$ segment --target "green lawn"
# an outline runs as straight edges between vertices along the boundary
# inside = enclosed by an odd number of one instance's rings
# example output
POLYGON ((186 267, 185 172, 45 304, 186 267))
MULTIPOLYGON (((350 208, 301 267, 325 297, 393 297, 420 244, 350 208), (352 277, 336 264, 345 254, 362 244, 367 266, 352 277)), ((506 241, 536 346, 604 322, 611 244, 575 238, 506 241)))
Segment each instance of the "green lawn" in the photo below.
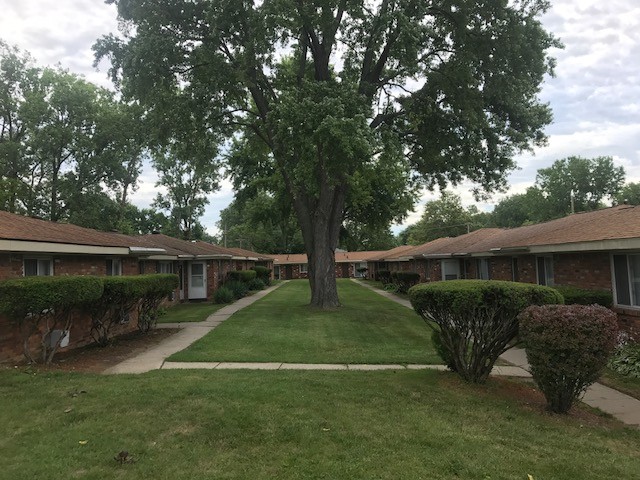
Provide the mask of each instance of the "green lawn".
POLYGON ((195 479, 457 479, 526 480, 529 473, 536 480, 640 479, 640 432, 602 418, 602 426, 593 426, 576 419, 547 415, 496 393, 496 380, 483 387, 461 384, 452 374, 422 371, 365 372, 158 371, 141 375, 110 376, 52 372, 26 373, 16 370, 0 370, 0 452, 0 477, 8 479, 195 479), (122 450, 128 450, 136 462, 120 466, 112 457, 122 450))
POLYGON ((197 322, 204 321, 211 314, 228 305, 225 304, 215 304, 208 302, 199 302, 197 303, 185 303, 176 305, 167 309, 166 314, 162 315, 158 320, 158 323, 170 323, 193 322, 197 322))
POLYGON ((342 307, 334 311, 321 311, 308 306, 310 293, 308 281, 291 281, 252 305, 238 312, 206 336, 185 350, 170 357, 169 361, 214 361, 320 363, 442 363, 433 349, 430 339, 431 331, 419 316, 409 309, 393 302, 349 280, 338 280, 342 307))
POLYGON ((622 375, 608 368, 605 368, 602 375, 598 381, 612 388, 614 388, 635 398, 640 400, 640 378, 636 378, 622 375))

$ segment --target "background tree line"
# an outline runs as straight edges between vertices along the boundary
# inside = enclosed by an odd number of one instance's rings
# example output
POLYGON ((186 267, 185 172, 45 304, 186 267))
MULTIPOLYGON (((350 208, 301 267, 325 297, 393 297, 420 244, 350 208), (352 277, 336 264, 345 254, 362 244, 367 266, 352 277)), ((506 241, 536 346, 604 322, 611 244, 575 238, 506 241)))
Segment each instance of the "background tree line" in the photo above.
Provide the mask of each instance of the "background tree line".
POLYGON ((551 167, 538 170, 535 184, 527 189, 525 193, 510 195, 499 201, 491 212, 481 212, 474 206, 464 208, 460 196, 444 190, 440 198, 426 204, 421 219, 400 233, 398 237, 399 244, 421 244, 440 237, 452 237, 484 227, 515 227, 542 222, 562 217, 574 212, 592 211, 613 204, 627 204, 640 205, 640 183, 630 183, 625 185, 625 172, 623 167, 616 167, 611 157, 585 158, 574 156, 555 161, 551 167))
POLYGON ((112 230, 128 233, 147 233, 157 230, 186 238, 200 238, 206 235, 198 220, 207 202, 206 195, 217 188, 218 166, 216 162, 217 149, 197 142, 180 142, 180 131, 170 130, 152 135, 145 121, 145 112, 137 103, 121 101, 115 93, 90 83, 83 78, 60 68, 38 67, 29 54, 0 40, 0 209, 54 221, 67 221, 74 224, 108 231, 112 230), (165 187, 157 196, 151 208, 139 209, 130 202, 130 196, 137 188, 144 162, 150 162, 158 173, 159 179, 157 185, 165 187))

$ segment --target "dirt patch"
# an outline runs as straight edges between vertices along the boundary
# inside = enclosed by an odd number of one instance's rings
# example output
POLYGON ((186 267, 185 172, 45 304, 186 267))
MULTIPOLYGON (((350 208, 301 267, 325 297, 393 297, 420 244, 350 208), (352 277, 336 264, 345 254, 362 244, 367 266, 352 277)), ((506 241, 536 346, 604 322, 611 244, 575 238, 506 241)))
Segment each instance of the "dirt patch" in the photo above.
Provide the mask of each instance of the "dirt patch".
POLYGON ((172 329, 163 328, 153 330, 146 334, 137 331, 113 339, 110 345, 104 347, 100 347, 94 344, 58 354, 55 358, 53 364, 49 366, 38 365, 38 369, 58 371, 68 371, 100 373, 109 368, 149 349, 176 333, 180 329, 172 329))
POLYGON ((562 421, 569 419, 581 425, 614 428, 621 427, 624 425, 611 416, 580 402, 576 403, 566 415, 555 414, 547 410, 547 405, 545 397, 536 387, 532 380, 528 380, 516 378, 496 377, 491 377, 486 385, 468 385, 458 377, 452 375, 442 379, 444 383, 454 388, 472 388, 476 394, 505 398, 515 401, 523 410, 531 411, 547 418, 551 421, 562 421))

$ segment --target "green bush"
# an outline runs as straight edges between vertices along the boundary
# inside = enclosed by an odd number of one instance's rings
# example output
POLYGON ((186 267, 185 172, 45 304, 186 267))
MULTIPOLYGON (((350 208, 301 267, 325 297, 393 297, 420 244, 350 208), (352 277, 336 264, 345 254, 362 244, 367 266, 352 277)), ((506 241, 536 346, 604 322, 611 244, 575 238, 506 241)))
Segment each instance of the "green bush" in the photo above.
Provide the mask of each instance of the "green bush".
POLYGON ((619 374, 634 378, 640 378, 640 343, 638 343, 629 337, 625 332, 621 332, 616 348, 608 363, 608 367, 619 374))
POLYGON ((456 368, 453 358, 449 352, 444 346, 441 339, 440 332, 437 328, 432 330, 431 339, 432 343, 436 352, 443 361, 446 366, 452 371, 455 372, 456 368))
POLYGON ((228 271, 227 276, 228 280, 233 281, 239 281, 247 283, 256 278, 257 274, 256 270, 238 270, 234 271, 228 271))
POLYGON ((563 298, 557 291, 551 288, 537 285, 513 282, 485 280, 454 280, 450 281, 416 285, 408 291, 413 308, 427 323, 433 329, 439 328, 441 343, 457 372, 466 380, 475 383, 483 383, 487 378, 497 358, 508 349, 508 345, 518 334, 518 315, 526 306, 553 303, 562 303, 563 298))
POLYGON ((139 275, 130 277, 136 279, 143 287, 143 293, 138 306, 138 328, 141 332, 146 333, 154 327, 160 314, 159 308, 162 301, 169 296, 179 286, 179 279, 177 275, 173 274, 151 274, 149 275, 139 275))
POLYGON ((217 304, 223 304, 232 303, 234 300, 234 294, 232 290, 225 286, 222 286, 216 290, 214 294, 214 302, 217 304))
POLYGON ((391 273, 391 282, 398 286, 398 292, 406 294, 411 287, 419 283, 420 279, 420 274, 416 272, 406 271, 396 271, 391 273))
POLYGON ((376 280, 381 282, 386 285, 386 284, 391 283, 391 272, 388 270, 379 270, 376 274, 376 280))
POLYGON ((234 299, 239 299, 244 297, 248 294, 249 288, 248 290, 247 284, 241 281, 232 281, 234 280, 225 282, 224 286, 233 292, 234 299))
POLYGON ((610 308, 613 306, 613 297, 612 292, 605 290, 598 290, 584 289, 572 286, 558 286, 553 287, 561 293, 565 300, 565 304, 569 305, 570 304, 591 305, 595 304, 610 308))
POLYGON ((53 330, 68 332, 71 327, 73 318, 73 312, 80 309, 88 303, 97 301, 103 295, 103 283, 101 278, 89 276, 60 276, 58 277, 28 277, 0 282, 0 312, 18 324, 22 338, 24 355, 28 361, 35 362, 35 358, 31 353, 29 346, 29 338, 40 331, 41 338, 42 354, 41 358, 43 362, 50 363, 59 347, 62 336, 52 345, 50 341, 53 330))
POLYGON ((250 291, 257 291, 265 289, 265 285, 264 281, 258 278, 256 278, 247 283, 247 286, 250 291))
POLYGON ((550 410, 557 413, 566 413, 575 401, 599 376, 615 347, 618 330, 616 313, 599 305, 546 305, 529 307, 519 315, 520 323, 520 336, 524 344, 534 380, 545 396, 550 410))
POLYGON ((100 346, 106 346, 109 342, 111 328, 115 325, 124 322, 130 312, 142 298, 146 291, 145 281, 140 281, 138 276, 110 276, 102 278, 104 289, 102 296, 96 301, 89 303, 84 307, 92 319, 91 336, 100 346))
POLYGON ((271 279, 271 274, 272 270, 266 267, 262 266, 255 266, 251 268, 253 269, 252 270, 256 271, 257 278, 263 281, 266 286, 270 285, 271 279))

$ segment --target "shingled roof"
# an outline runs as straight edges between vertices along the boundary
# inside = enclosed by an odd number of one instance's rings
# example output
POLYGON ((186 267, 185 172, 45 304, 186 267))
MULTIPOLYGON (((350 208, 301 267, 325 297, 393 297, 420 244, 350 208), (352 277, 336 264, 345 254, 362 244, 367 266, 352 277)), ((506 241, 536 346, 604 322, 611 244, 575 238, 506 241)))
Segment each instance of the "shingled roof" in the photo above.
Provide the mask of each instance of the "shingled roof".
POLYGON ((118 233, 104 232, 88 228, 81 227, 66 223, 58 223, 0 211, 0 239, 80 245, 92 246, 119 247, 141 246, 141 244, 132 237, 118 233))

